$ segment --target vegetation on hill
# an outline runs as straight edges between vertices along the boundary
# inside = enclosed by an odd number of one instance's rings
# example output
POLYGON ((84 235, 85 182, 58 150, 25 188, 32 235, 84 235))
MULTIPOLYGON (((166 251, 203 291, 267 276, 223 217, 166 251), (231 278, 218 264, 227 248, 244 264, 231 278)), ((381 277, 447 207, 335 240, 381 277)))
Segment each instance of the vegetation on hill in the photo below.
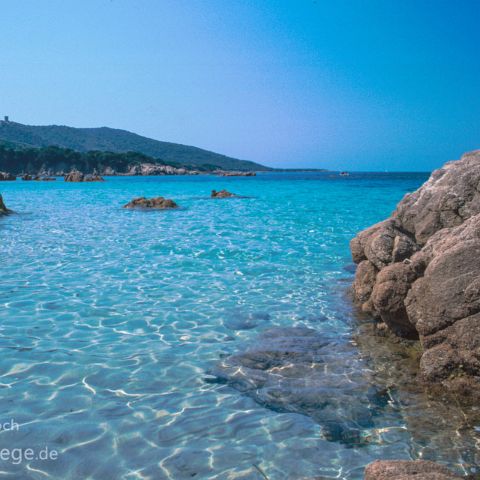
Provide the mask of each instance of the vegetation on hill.
POLYGON ((95 170, 103 173, 108 166, 118 173, 126 173, 131 166, 146 163, 151 163, 163 165, 170 165, 174 167, 184 166, 188 168, 204 171, 212 171, 218 167, 210 165, 196 166, 180 165, 173 162, 165 162, 160 159, 153 158, 138 152, 128 152, 120 153, 104 151, 96 151, 80 152, 69 149, 53 146, 38 148, 21 147, 6 143, 0 143, 0 171, 10 172, 16 175, 23 173, 36 174, 40 172, 49 172, 53 173, 68 172, 75 168, 86 173, 91 173, 95 170))
POLYGON ((253 162, 237 159, 195 147, 160 141, 141 136, 128 131, 104 127, 98 128, 76 128, 65 126, 33 126, 12 122, 0 122, 0 140, 21 147, 35 148, 55 146, 81 153, 96 151, 119 153, 137 152, 155 159, 160 159, 164 162, 183 166, 191 165, 197 168, 205 165, 209 165, 214 168, 226 170, 253 171, 269 170, 269 168, 253 162))

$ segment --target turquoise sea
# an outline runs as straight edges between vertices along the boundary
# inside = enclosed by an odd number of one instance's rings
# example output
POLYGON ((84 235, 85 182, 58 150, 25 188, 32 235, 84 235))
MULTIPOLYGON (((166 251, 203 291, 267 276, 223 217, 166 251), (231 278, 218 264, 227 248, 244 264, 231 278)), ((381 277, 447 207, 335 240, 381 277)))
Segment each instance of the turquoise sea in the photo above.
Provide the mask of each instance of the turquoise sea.
POLYGON ((0 469, 0 478, 15 479, 294 479, 307 477, 361 479, 364 465, 377 458, 430 458, 473 472, 478 459, 479 428, 461 428, 462 410, 445 409, 414 389, 373 384, 388 374, 389 361, 375 366, 368 351, 357 342, 358 325, 369 320, 357 318, 347 292, 354 276, 348 244, 356 232, 388 216, 402 196, 420 186, 429 175, 364 173, 343 177, 330 173, 267 173, 245 178, 193 177, 108 177, 104 183, 2 182, 0 188, 7 206, 18 213, 0 219, 1 256, 0 299, 0 424, 0 469), (217 362, 256 343, 259 334, 273 327, 310 327, 333 348, 324 366, 326 378, 325 392, 316 393, 319 409, 329 410, 329 423, 348 424, 359 408, 370 408, 372 415, 367 423, 359 423, 359 437, 351 440, 326 436, 322 417, 310 408, 279 408, 214 377, 217 362), (176 211, 127 211, 121 207, 136 196, 173 198, 182 208, 176 211), (210 200, 210 190, 225 188, 247 198, 210 200), (42 448, 57 452, 56 458, 38 458, 42 448), (2 450, 17 451, 15 458, 2 458, 2 450), (348 383, 355 383, 355 395, 348 397, 348 383), (437 408, 440 415, 423 422, 437 408), (26 458, 25 449, 33 449, 33 458, 26 458), (332 399, 346 397, 347 401, 335 403, 332 399), (4 425, 13 420, 15 429, 4 425))

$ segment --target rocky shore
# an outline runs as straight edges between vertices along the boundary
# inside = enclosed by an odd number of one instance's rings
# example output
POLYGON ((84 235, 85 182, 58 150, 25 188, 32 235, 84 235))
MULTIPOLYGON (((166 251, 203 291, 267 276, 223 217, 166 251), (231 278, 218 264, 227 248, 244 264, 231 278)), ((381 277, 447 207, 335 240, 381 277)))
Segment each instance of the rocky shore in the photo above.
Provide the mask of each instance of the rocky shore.
POLYGON ((14 181, 16 180, 16 176, 6 172, 0 172, 0 181, 14 181))
POLYGON ((480 150, 465 154, 459 161, 448 163, 434 172, 426 183, 415 192, 404 197, 390 218, 359 233, 350 243, 353 260, 358 264, 353 288, 355 300, 363 311, 372 315, 395 335, 409 339, 419 339, 423 350, 420 361, 419 381, 428 385, 441 385, 445 390, 477 396, 480 392, 480 156, 480 150))
POLYGON ((27 174, 25 174, 20 178, 24 181, 56 181, 56 177, 54 177, 46 175, 34 175, 34 176, 27 174))
MULTIPOLYGON (((143 163, 139 164, 133 165, 128 168, 127 172, 117 174, 124 176, 141 176, 164 175, 197 175, 201 173, 197 170, 193 170, 182 167, 175 167, 168 165, 157 164, 149 163, 143 163)), ((114 172, 112 173, 104 173, 107 175, 111 175, 116 173, 114 172)))
POLYGON ((214 173, 220 176, 228 177, 239 176, 256 176, 256 172, 250 171, 245 171, 247 172, 241 171, 224 171, 218 170, 214 172, 214 173))
MULTIPOLYGON (((233 171, 217 170, 213 171, 199 170, 181 166, 177 167, 170 165, 144 162, 128 165, 125 170, 118 171, 109 166, 104 167, 94 171, 92 174, 85 173, 75 169, 68 171, 57 171, 42 169, 36 172, 29 171, 18 174, 25 180, 42 180, 46 178, 59 177, 69 177, 73 173, 82 174, 86 177, 109 176, 149 176, 172 175, 194 175, 211 174, 228 177, 241 176, 256 176, 256 172, 250 171, 243 172, 239 171, 233 171)), ((16 180, 16 176, 10 173, 4 172, 0 172, 0 181, 5 180, 16 180)), ((73 181, 85 181, 83 180, 70 180, 73 181)))

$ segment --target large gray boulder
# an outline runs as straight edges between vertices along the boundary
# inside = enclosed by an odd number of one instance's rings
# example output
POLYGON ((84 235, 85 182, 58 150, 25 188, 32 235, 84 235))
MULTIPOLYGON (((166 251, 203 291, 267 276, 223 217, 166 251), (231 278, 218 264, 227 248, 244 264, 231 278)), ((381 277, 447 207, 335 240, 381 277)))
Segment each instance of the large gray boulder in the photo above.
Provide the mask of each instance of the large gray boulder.
POLYGON ((464 392, 480 391, 480 150, 463 155, 459 161, 447 163, 444 167, 434 172, 426 183, 415 192, 404 197, 390 218, 359 233, 351 242, 352 257, 358 265, 353 287, 355 300, 364 311, 382 320, 396 335, 411 339, 419 338, 424 350, 420 365, 420 378, 427 382, 440 383, 447 387, 464 392))
POLYGON ((480 176, 480 149, 463 155, 460 161, 449 162, 439 169, 433 172, 428 181, 417 191, 405 197, 399 204, 394 214, 404 229, 414 235, 418 244, 423 246, 434 233, 446 227, 454 227, 460 225, 467 219, 474 215, 480 213, 480 192, 479 188, 480 176))

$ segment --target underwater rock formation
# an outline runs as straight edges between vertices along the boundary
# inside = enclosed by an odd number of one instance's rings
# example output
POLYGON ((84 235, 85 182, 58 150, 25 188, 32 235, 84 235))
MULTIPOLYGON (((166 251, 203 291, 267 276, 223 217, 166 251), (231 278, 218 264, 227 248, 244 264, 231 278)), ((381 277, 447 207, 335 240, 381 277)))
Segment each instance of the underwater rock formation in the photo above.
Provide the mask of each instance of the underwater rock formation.
POLYGON ((395 460, 378 460, 368 465, 365 470, 364 480, 456 480, 464 478, 456 475, 448 469, 434 462, 422 460, 411 461, 395 460))
POLYGON ((173 200, 164 198, 165 197, 157 197, 149 199, 144 197, 135 198, 124 206, 124 208, 131 209, 175 209, 179 207, 173 200))
POLYGON ((404 197, 390 218, 359 233, 350 243, 352 256, 358 266, 353 287, 355 299, 363 311, 381 319, 396 335, 411 339, 419 338, 424 350, 420 363, 420 378, 428 383, 441 383, 444 387, 465 393, 480 392, 480 150, 466 154, 458 161, 448 163, 434 172, 426 183, 415 192, 404 197))
POLYGON ((281 328, 275 327, 263 331, 253 344, 242 351, 222 359, 210 372, 211 376, 206 379, 209 383, 224 383, 251 397, 259 404, 274 411, 297 413, 309 416, 322 427, 323 436, 326 440, 339 442, 350 445, 368 443, 371 431, 375 426, 375 418, 381 410, 387 406, 388 398, 384 389, 373 387, 369 370, 361 368, 356 348, 349 343, 321 335, 315 330, 304 327, 281 328))

